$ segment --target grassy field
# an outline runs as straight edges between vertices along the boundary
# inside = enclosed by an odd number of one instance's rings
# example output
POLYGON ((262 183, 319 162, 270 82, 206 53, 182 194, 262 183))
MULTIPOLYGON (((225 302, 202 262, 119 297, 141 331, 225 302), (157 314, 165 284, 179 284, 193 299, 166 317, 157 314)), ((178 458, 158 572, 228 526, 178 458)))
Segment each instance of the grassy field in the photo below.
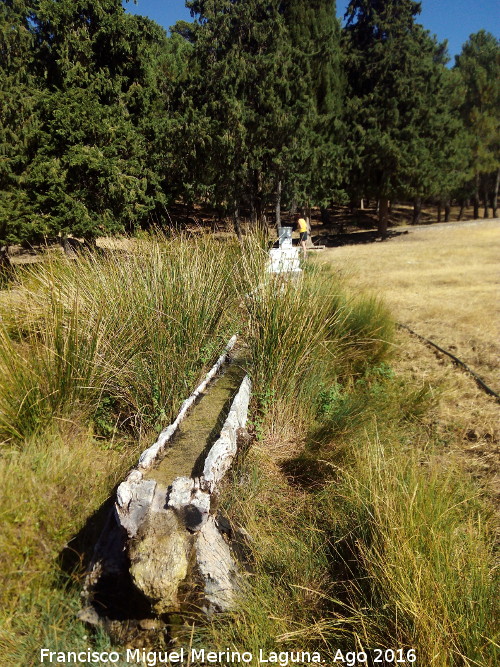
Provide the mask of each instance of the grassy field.
POLYGON ((403 234, 386 242, 329 249, 320 255, 320 259, 352 276, 361 290, 373 290, 388 303, 397 319, 451 351, 471 366, 500 392, 500 311, 498 307, 500 276, 498 261, 500 246, 500 226, 498 221, 476 221, 403 230, 403 234))
MULTIPOLYGON (((181 238, 168 239, 158 235, 118 252, 82 256, 71 260, 50 251, 42 262, 19 267, 11 289, 0 293, 0 491, 2 528, 0 539, 0 651, 9 665, 37 665, 39 647, 84 648, 88 645, 88 632, 76 619, 82 571, 93 544, 86 544, 87 553, 64 549, 106 500, 140 453, 169 421, 238 326, 233 273, 242 254, 237 243, 222 246, 208 239, 188 242, 181 238), (68 556, 76 570, 62 563, 68 556), (200 275, 207 283, 200 290, 200 275)), ((93 646, 102 640, 92 637, 93 646)))
MULTIPOLYGON (((317 649, 328 666, 334 664, 336 650, 415 649, 418 665, 494 667, 499 659, 497 618, 499 593, 497 545, 498 404, 480 391, 472 380, 405 332, 398 332, 383 356, 320 391, 316 413, 301 423, 288 411, 285 418, 270 409, 261 429, 260 439, 222 500, 227 512, 237 522, 243 522, 254 538, 254 577, 241 611, 230 624, 214 622, 207 635, 217 645, 261 647, 279 650, 317 649)), ((497 281, 498 225, 490 221, 447 228, 409 229, 409 233, 383 243, 327 250, 315 259, 336 277, 349 275, 350 288, 383 296, 396 318, 462 356, 493 384, 497 378, 494 362, 496 352, 494 287, 497 281)))
MULTIPOLYGON (((320 261, 350 277, 360 289, 371 291, 381 296, 390 307, 395 318, 459 357, 481 376, 491 388, 500 394, 500 272, 498 261, 500 254, 500 226, 498 220, 484 220, 427 227, 400 229, 405 233, 386 242, 329 249, 320 255, 320 261)), ((434 352, 405 332, 400 332, 395 341, 398 347, 395 363, 399 371, 416 383, 430 382, 440 388, 441 398, 437 411, 439 419, 435 426, 440 431, 455 431, 457 436, 450 444, 454 450, 465 455, 473 473, 486 479, 492 493, 500 499, 498 405, 493 399, 483 394, 466 374, 456 370, 447 358, 434 352)))
MULTIPOLYGON (((252 565, 238 611, 188 631, 188 642, 221 650, 320 651, 326 665, 334 665, 335 650, 389 649, 416 650, 419 665, 493 667, 498 659, 494 601, 498 600, 492 504, 493 465, 470 474, 470 460, 487 459, 465 450, 481 444, 491 454, 497 441, 491 401, 477 391, 471 381, 404 334, 395 334, 393 317, 379 297, 378 278, 398 320, 418 309, 398 312, 397 261, 404 262, 411 235, 387 243, 323 252, 319 266, 309 262, 299 282, 261 280, 266 253, 250 238, 246 247, 201 240, 152 238, 108 252, 71 261, 57 257, 33 267, 19 268, 18 281, 1 299, 2 333, 0 339, 0 415, 2 499, 0 649, 8 665, 37 665, 40 646, 58 650, 107 649, 109 637, 91 633, 76 618, 83 563, 73 571, 61 567, 61 551, 109 495, 139 451, 169 419, 233 330, 238 329, 248 344, 254 392, 249 422, 255 445, 236 469, 219 502, 231 521, 245 527, 252 538, 252 565), (393 298, 384 280, 394 270, 393 298)), ((421 263, 434 251, 422 238, 421 263)), ((457 257, 465 241, 455 240, 457 257)), ((484 241, 484 265, 491 241, 484 241)), ((433 313, 439 322, 437 298, 433 313)))
POLYGON ((63 650, 110 644, 106 637, 91 636, 76 618, 83 566, 92 546, 71 556, 76 570, 67 569, 68 545, 112 493, 115 486, 140 451, 171 418, 235 330, 249 343, 255 393, 253 422, 256 435, 273 423, 273 414, 293 413, 296 423, 306 424, 314 415, 319 388, 361 372, 384 353, 392 326, 383 307, 375 300, 352 295, 340 282, 308 270, 298 284, 262 280, 266 253, 254 238, 241 247, 236 241, 222 244, 207 237, 195 240, 154 236, 114 249, 69 259, 49 251, 43 261, 19 266, 11 287, 0 297, 0 460, 2 520, 0 570, 0 651, 10 665, 35 665, 41 645, 63 650))

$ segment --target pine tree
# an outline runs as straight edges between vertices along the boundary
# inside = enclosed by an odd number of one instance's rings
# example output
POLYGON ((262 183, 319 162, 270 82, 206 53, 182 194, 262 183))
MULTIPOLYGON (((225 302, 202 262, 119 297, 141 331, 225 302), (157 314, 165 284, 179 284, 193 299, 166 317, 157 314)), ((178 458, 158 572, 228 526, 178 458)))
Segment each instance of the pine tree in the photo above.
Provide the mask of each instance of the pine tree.
POLYGON ((5 240, 34 242, 50 236, 74 234, 91 240, 99 235, 131 230, 148 222, 166 203, 169 195, 166 160, 169 125, 168 109, 171 64, 165 31, 149 19, 125 14, 120 0, 83 1, 76 3, 69 0, 40 0, 27 7, 21 2, 2 2, 2 33, 16 48, 4 46, 11 75, 2 77, 2 91, 9 100, 11 111, 3 104, 1 112, 9 114, 1 140, 5 156, 0 176, 3 195, 0 210, 0 229, 5 240), (29 118, 16 133, 12 129, 19 118, 29 118))
POLYGON ((207 132, 200 132, 196 158, 203 166, 207 191, 214 202, 236 212, 243 206, 248 207, 254 220, 260 220, 267 205, 274 201, 279 224, 281 197, 285 200, 327 199, 331 194, 332 183, 338 182, 338 128, 335 124, 339 107, 339 32, 334 2, 323 0, 313 2, 249 0, 197 0, 188 3, 198 20, 188 35, 194 45, 196 79, 190 97, 198 101, 199 111, 195 124, 207 132))
POLYGON ((32 224, 29 205, 23 187, 23 176, 33 150, 33 146, 37 132, 36 104, 39 98, 39 92, 34 71, 34 41, 30 21, 32 13, 28 3, 14 0, 9 2, 2 0, 0 4, 0 105, 0 245, 16 243, 30 235, 32 224))
POLYGON ((336 2, 331 0, 283 0, 281 7, 293 45, 293 58, 299 75, 295 82, 295 97, 300 107, 309 111, 303 116, 301 130, 297 135, 297 169, 292 186, 292 193, 295 199, 322 204, 331 200, 334 191, 341 181, 341 169, 346 160, 343 153, 344 129, 341 119, 344 100, 344 83, 341 68, 340 25, 336 15, 336 2))
POLYGON ((364 193, 379 200, 379 234, 386 235, 388 200, 396 196, 408 196, 419 197, 440 181, 444 158, 458 160, 459 146, 454 142, 461 128, 444 94, 445 89, 444 46, 436 43, 415 19, 420 10, 420 3, 409 0, 351 0, 347 10, 347 24, 345 30, 348 74, 351 94, 349 113, 352 120, 350 147, 353 165, 349 177, 349 186, 354 196, 359 197, 364 193))
POLYGON ((44 233, 69 233, 86 238, 132 229, 142 222, 163 198, 161 185, 150 150, 155 133, 146 118, 154 109, 156 97, 158 56, 166 41, 164 31, 147 19, 125 14, 119 0, 74 3, 68 0, 42 4, 36 16, 36 29, 40 52, 39 66, 47 84, 40 107, 41 131, 38 151, 30 167, 28 177, 35 209, 47 220, 48 229, 41 228, 44 233))
POLYGON ((398 194, 414 200, 414 225, 419 222, 421 202, 423 198, 432 198, 445 205, 446 221, 449 215, 449 202, 467 180, 470 160, 470 152, 467 145, 465 129, 460 114, 458 101, 460 86, 456 74, 446 67, 448 60, 445 44, 438 44, 434 39, 426 38, 422 46, 422 56, 427 59, 427 97, 421 96, 421 104, 415 105, 414 127, 415 135, 407 147, 411 153, 412 161, 408 160, 401 165, 400 186, 398 194), (425 51, 425 43, 429 50, 425 51))
POLYGON ((487 217, 489 196, 495 216, 500 172, 500 41, 490 33, 482 30, 475 34, 471 35, 463 47, 460 55, 456 57, 456 70, 462 79, 464 87, 464 97, 461 107, 462 116, 468 132, 469 145, 472 153, 472 190, 474 198, 474 217, 478 218, 481 189, 484 193, 485 213, 487 217))
POLYGON ((203 166, 204 180, 208 195, 214 203, 233 211, 237 226, 238 218, 237 213, 243 205, 251 208, 254 219, 260 220, 266 204, 273 198, 277 183, 282 179, 287 168, 287 147, 296 126, 290 84, 292 77, 291 45, 278 3, 261 0, 233 0, 206 1, 199 0, 187 3, 198 20, 194 32, 195 70, 198 74, 193 83, 192 96, 199 103, 198 124, 205 128, 207 134, 199 136, 197 159, 203 166))

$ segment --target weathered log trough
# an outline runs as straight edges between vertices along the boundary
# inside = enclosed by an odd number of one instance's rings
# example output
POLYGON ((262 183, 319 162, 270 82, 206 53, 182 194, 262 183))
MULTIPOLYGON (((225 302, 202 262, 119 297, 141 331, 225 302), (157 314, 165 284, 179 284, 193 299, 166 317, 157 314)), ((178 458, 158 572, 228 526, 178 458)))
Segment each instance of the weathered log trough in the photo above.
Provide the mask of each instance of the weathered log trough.
POLYGON ((118 487, 115 506, 97 543, 82 594, 83 609, 79 618, 90 623, 103 625, 116 636, 120 634, 120 626, 148 626, 154 618, 169 624, 169 618, 194 610, 210 615, 218 611, 227 611, 234 606, 241 579, 241 570, 236 558, 231 527, 216 512, 216 501, 221 482, 231 465, 240 445, 249 438, 245 431, 251 384, 241 365, 241 351, 234 354, 235 337, 200 385, 183 404, 176 420, 163 431, 156 442, 141 455, 137 466, 118 487))

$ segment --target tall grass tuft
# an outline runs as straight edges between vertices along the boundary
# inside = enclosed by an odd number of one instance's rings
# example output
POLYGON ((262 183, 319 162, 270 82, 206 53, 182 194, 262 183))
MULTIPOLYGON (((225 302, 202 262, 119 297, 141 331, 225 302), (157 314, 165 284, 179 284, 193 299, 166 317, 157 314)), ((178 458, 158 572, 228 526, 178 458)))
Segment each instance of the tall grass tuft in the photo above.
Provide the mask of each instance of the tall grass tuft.
POLYGON ((497 663, 498 574, 493 546, 494 521, 478 490, 459 465, 444 464, 427 440, 426 451, 418 445, 419 425, 414 423, 384 424, 385 413, 380 413, 370 435, 361 428, 349 445, 344 443, 340 461, 329 451, 320 451, 302 463, 309 466, 312 479, 296 476, 291 485, 289 461, 280 461, 281 472, 264 448, 251 453, 222 498, 222 506, 235 523, 243 523, 252 537, 252 574, 243 595, 241 607, 230 619, 215 619, 198 640, 206 644, 278 651, 294 650, 319 651, 326 664, 333 664, 336 651, 392 649, 396 658, 414 649, 418 664, 451 667, 494 667, 497 663))
POLYGON ((296 283, 284 283, 272 277, 246 299, 254 377, 261 417, 258 433, 263 443, 261 452, 251 455, 221 502, 230 516, 245 525, 253 537, 254 571, 240 609, 228 623, 215 620, 206 632, 217 646, 251 646, 277 651, 291 649, 318 650, 329 665, 338 649, 416 649, 418 664, 451 666, 496 665, 498 657, 496 630, 498 579, 493 543, 491 514, 477 487, 460 465, 444 458, 422 418, 432 409, 435 393, 430 387, 413 387, 397 376, 388 364, 394 327, 386 309, 378 300, 361 295, 353 296, 336 280, 310 270, 296 283), (289 423, 306 448, 299 454, 276 446, 276 434, 283 436, 289 423))
POLYGON ((0 462, 2 525, 0 540, 0 650, 8 665, 37 664, 40 646, 49 646, 54 650, 85 650, 88 646, 110 648, 109 637, 88 637, 85 627, 75 619, 80 583, 77 573, 70 579, 60 571, 59 559, 62 548, 96 512, 156 430, 171 418, 209 364, 219 355, 228 338, 240 327, 236 281, 242 250, 237 243, 220 244, 209 239, 190 240, 156 235, 128 243, 128 252, 112 251, 80 256, 71 260, 49 254, 43 262, 19 272, 17 285, 0 297, 0 462))
MULTIPOLYGON (((261 413, 270 415, 268 421, 273 424, 312 421, 321 392, 361 374, 368 368, 388 355, 394 328, 392 320, 386 308, 377 300, 367 297, 352 295, 338 278, 321 270, 312 268, 292 280, 286 280, 281 276, 268 276, 252 291, 248 290, 245 302, 254 387, 261 413)), ((248 274, 253 278, 252 269, 245 265, 248 274)), ((249 285, 258 283, 255 279, 247 281, 249 285)))
POLYGON ((182 238, 169 239, 156 235, 136 244, 128 253, 111 252, 104 256, 89 254, 70 260, 56 257, 25 272, 13 305, 2 313, 3 328, 0 339, 0 440, 22 439, 42 428, 54 418, 69 418, 78 411, 90 417, 98 412, 101 423, 106 420, 136 427, 160 427, 173 416, 180 402, 189 392, 205 366, 212 361, 236 326, 234 314, 235 292, 233 276, 240 251, 236 244, 221 245, 209 240, 189 241, 182 238))
POLYGON ((345 472, 341 480, 325 487, 319 497, 323 518, 333 536, 333 556, 340 572, 345 572, 345 563, 358 568, 357 579, 339 584, 338 591, 348 608, 364 609, 354 623, 348 620, 345 626, 367 647, 396 645, 416 649, 421 664, 458 665, 495 665, 498 657, 495 647, 496 619, 498 615, 498 577, 493 549, 491 512, 481 499, 479 491, 458 465, 444 465, 438 456, 425 454, 418 448, 404 448, 395 441, 383 443, 377 437, 361 439, 352 449, 353 463, 345 472))
POLYGON ((76 415, 77 411, 88 412, 92 403, 98 400, 101 380, 98 361, 98 353, 105 333, 102 327, 102 320, 98 317, 91 334, 80 319, 79 304, 76 299, 65 314, 62 304, 50 295, 45 316, 45 326, 24 325, 24 331, 17 330, 15 337, 4 328, 0 330, 0 432, 5 440, 25 438, 47 425, 52 418, 68 416, 72 413, 76 415))
POLYGON ((251 570, 237 612, 214 619, 191 638, 197 645, 245 650, 319 650, 326 664, 332 664, 337 648, 415 648, 419 664, 449 667, 498 664, 494 622, 498 589, 491 534, 493 523, 476 487, 459 466, 450 464, 421 420, 429 409, 431 394, 427 387, 409 387, 388 365, 394 323, 379 300, 352 293, 337 277, 311 268, 294 282, 263 274, 267 255, 253 238, 238 244, 164 237, 159 234, 130 243, 128 251, 85 255, 74 260, 52 257, 41 265, 25 269, 0 310, 0 439, 4 444, 0 465, 3 529, 0 538, 0 647, 8 664, 31 664, 40 645, 62 650, 110 645, 107 637, 88 638, 74 617, 78 597, 55 565, 61 548, 106 498, 137 452, 113 446, 116 428, 125 427, 134 433, 161 428, 237 328, 248 344, 255 395, 252 418, 262 443, 252 449, 221 497, 221 507, 235 523, 244 524, 252 538, 251 570), (274 445, 285 436, 294 441, 293 454, 274 445))
MULTIPOLYGON (((40 647, 51 647, 55 650, 86 650, 89 645, 88 631, 75 617, 79 609, 80 573, 74 573, 74 579, 60 569, 60 553, 69 540, 75 536, 109 495, 110 491, 126 472, 137 455, 137 446, 121 451, 96 443, 91 433, 75 423, 56 421, 48 429, 24 441, 22 448, 4 448, 0 460, 0 504, 2 508, 2 529, 0 533, 0 647, 5 663, 14 666, 39 664, 40 647)), ((101 640, 94 638, 91 645, 101 640)), ((88 544, 89 554, 93 545, 88 544)), ((79 554, 74 553, 75 563, 79 554)))
POLYGON ((259 651, 316 650, 321 646, 323 659, 330 657, 330 651, 322 640, 322 635, 331 631, 330 623, 324 619, 324 599, 330 588, 328 577, 329 566, 323 533, 317 526, 316 508, 311 503, 307 493, 299 492, 288 485, 266 453, 261 450, 253 449, 240 469, 234 473, 233 481, 222 496, 222 509, 239 525, 243 524, 251 536, 252 558, 250 565, 252 570, 242 593, 240 608, 228 617, 215 617, 207 627, 198 629, 196 635, 198 643, 205 646, 232 647, 251 652, 255 657, 259 656, 259 651))

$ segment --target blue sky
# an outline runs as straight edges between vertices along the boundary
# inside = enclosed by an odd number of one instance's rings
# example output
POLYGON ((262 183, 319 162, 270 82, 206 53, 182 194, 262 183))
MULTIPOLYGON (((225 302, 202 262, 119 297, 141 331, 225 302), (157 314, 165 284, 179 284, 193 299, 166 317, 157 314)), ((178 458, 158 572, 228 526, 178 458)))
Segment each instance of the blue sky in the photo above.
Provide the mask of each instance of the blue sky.
MULTIPOLYGON (((497 38, 500 37, 500 4, 498 0, 422 0, 422 14, 416 19, 441 41, 448 38, 449 52, 452 57, 460 52, 462 45, 470 35, 483 28, 494 34, 497 38)), ((128 11, 150 17, 167 28, 180 19, 191 20, 190 13, 185 7, 185 0, 138 0, 137 4, 130 2, 124 3, 128 11)), ((346 0, 337 0, 337 14, 342 16, 348 3, 346 0)))

